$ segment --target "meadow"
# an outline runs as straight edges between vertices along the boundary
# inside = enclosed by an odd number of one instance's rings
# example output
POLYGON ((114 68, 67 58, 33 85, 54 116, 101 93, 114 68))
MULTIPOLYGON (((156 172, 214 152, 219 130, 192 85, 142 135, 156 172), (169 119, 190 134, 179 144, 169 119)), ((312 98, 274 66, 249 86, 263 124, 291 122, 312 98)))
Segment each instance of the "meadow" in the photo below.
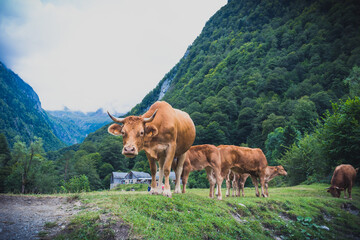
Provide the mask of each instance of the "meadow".
POLYGON ((324 189, 329 186, 325 184, 315 184, 311 185, 300 185, 291 187, 269 188, 270 198, 256 198, 254 188, 245 188, 245 197, 224 197, 223 201, 208 198, 209 189, 188 189, 186 194, 173 194, 173 198, 168 198, 158 195, 150 195, 145 191, 128 191, 124 190, 116 191, 104 191, 61 195, 71 200, 75 199, 82 201, 81 211, 73 217, 69 225, 58 235, 56 239, 116 239, 120 238, 141 239, 360 239, 360 187, 354 187, 353 192, 353 200, 341 198, 334 198, 324 189))

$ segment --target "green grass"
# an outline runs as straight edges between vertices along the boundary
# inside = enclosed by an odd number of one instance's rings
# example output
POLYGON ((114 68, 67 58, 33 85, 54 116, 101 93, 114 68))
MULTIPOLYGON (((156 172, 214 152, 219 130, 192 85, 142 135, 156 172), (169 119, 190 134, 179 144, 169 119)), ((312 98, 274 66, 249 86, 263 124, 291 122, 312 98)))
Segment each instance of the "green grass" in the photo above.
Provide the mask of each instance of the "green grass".
POLYGON ((316 184, 312 185, 301 185, 293 187, 269 188, 270 198, 256 198, 254 188, 245 188, 246 197, 228 197, 221 201, 208 198, 208 189, 189 189, 186 194, 173 194, 172 198, 154 195, 149 195, 145 192, 108 191, 85 193, 78 194, 80 199, 85 206, 84 210, 74 217, 66 232, 57 238, 62 239, 113 239, 116 233, 114 229, 119 225, 127 225, 131 238, 158 239, 297 239, 353 239, 360 234, 360 187, 353 188, 353 200, 333 198, 326 192, 324 184, 316 184), (349 208, 353 209, 357 215, 350 213, 349 208))
POLYGON ((114 191, 147 191, 149 185, 147 184, 119 184, 113 189, 111 190, 114 191))

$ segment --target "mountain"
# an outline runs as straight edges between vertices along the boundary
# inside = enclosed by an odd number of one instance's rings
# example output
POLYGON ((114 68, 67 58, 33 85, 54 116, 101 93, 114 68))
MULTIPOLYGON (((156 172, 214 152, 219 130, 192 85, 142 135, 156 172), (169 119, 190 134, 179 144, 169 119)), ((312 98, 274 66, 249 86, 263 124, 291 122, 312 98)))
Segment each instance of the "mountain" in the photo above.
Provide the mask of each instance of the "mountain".
POLYGON ((72 111, 68 108, 64 108, 64 110, 51 111, 47 111, 50 118, 53 123, 53 128, 56 135, 63 141, 68 144, 74 144, 82 142, 86 136, 90 133, 95 131, 101 127, 112 121, 107 114, 101 109, 94 112, 90 112, 84 113, 80 111, 72 111))
POLYGON ((0 132, 5 134, 5 135, 11 147, 15 141, 15 136, 20 136, 20 139, 28 144, 34 139, 34 136, 41 137, 44 143, 44 148, 46 151, 51 150, 55 150, 60 148, 66 146, 54 133, 52 127, 52 123, 47 113, 43 110, 38 96, 32 88, 17 75, 0 62, 0 128, 0 132))
MULTIPOLYGON (((276 164, 276 159, 268 156, 275 156, 274 149, 268 148, 272 143, 279 155, 290 148, 296 142, 314 132, 318 121, 332 109, 332 104, 346 100, 359 84, 360 68, 360 1, 354 0, 339 1, 333 0, 231 0, 212 17, 208 21, 200 34, 186 51, 183 57, 164 77, 155 88, 126 115, 142 115, 156 100, 165 100, 175 107, 189 113, 195 124, 197 133, 194 144, 230 144, 261 148, 268 157, 269 164, 276 164)), ((122 142, 120 137, 115 137, 108 134, 106 125, 87 136, 74 155, 73 160, 96 158, 100 178, 106 184, 109 179, 110 169, 123 171, 132 170, 149 172, 149 164, 143 151, 134 159, 127 159, 121 155, 122 142)), ((196 172, 190 175, 193 183, 207 182, 205 173, 196 172)), ((299 156, 299 162, 304 160, 299 156)))
MULTIPOLYGON (((326 0, 316 1, 304 1, 298 0, 288 1, 232 0, 215 14, 206 24, 201 33, 187 50, 185 55, 176 65, 143 100, 132 109, 129 114, 136 115, 144 113, 152 103, 160 99, 167 101, 172 105, 189 113, 196 124, 197 132, 196 143, 233 144, 239 145, 244 143, 254 147, 263 147, 268 134, 280 126, 292 125, 303 133, 310 131, 316 119, 331 107, 331 103, 348 96, 350 87, 343 81, 351 74, 353 67, 360 65, 360 32, 357 28, 360 24, 360 2, 355 0, 345 1, 326 0)), ((101 139, 101 135, 107 134, 105 127, 90 135, 88 140, 101 139)))

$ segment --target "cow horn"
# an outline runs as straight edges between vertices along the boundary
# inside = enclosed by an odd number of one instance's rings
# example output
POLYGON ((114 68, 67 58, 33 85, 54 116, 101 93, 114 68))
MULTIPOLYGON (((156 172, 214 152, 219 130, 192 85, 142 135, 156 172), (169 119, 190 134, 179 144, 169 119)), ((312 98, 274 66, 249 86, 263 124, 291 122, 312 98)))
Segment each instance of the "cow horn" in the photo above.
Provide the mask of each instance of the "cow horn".
POLYGON ((113 116, 107 111, 107 112, 109 116, 114 122, 123 123, 124 123, 124 119, 126 118, 117 118, 113 116))
POLYGON ((153 121, 154 118, 158 110, 159 109, 156 109, 152 116, 149 118, 144 118, 143 122, 144 120, 144 124, 145 123, 153 121))

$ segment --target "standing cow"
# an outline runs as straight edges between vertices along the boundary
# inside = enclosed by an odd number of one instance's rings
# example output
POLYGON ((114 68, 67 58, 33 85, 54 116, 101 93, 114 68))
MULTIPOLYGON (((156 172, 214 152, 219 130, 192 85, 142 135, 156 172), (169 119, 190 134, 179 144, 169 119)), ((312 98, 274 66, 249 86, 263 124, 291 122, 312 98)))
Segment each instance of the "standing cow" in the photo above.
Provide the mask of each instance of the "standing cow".
POLYGON ((260 180, 261 188, 261 192, 263 197, 268 197, 264 190, 265 186, 265 171, 268 164, 265 156, 261 149, 256 148, 254 149, 252 148, 242 147, 231 145, 222 145, 218 146, 220 150, 222 162, 222 168, 221 173, 222 177, 226 177, 230 169, 239 174, 247 173, 251 175, 254 182, 255 188, 258 193, 258 183, 257 178, 261 179, 260 180))
MULTIPOLYGON (((191 171, 201 170, 205 168, 210 185, 210 191, 209 195, 212 199, 214 196, 214 188, 216 183, 218 186, 217 192, 218 200, 222 200, 221 186, 223 179, 221 176, 221 159, 219 150, 216 146, 208 144, 203 145, 199 145, 193 146, 187 151, 183 167, 182 179, 183 187, 183 194, 186 190, 186 186, 189 175, 191 171)), ((176 167, 176 161, 173 162, 173 169, 177 168, 176 167)))
MULTIPOLYGON (((230 196, 230 189, 231 185, 230 185, 232 182, 233 190, 233 197, 235 194, 235 190, 236 192, 236 196, 240 196, 240 190, 242 193, 243 198, 244 196, 244 185, 247 179, 250 175, 251 174, 243 173, 245 174, 240 174, 236 173, 231 170, 230 170, 226 181, 227 189, 226 196, 230 196)), ((283 167, 284 166, 278 165, 280 166, 267 166, 265 172, 265 192, 267 196, 269 196, 268 189, 268 184, 271 180, 277 176, 285 176, 288 174, 287 173, 283 167)), ((255 182, 253 178, 255 177, 251 176, 253 184, 255 182)), ((259 192, 257 191, 255 196, 259 196, 259 192)))
POLYGON ((341 194, 341 191, 344 191, 344 198, 347 198, 346 193, 346 188, 348 191, 349 199, 352 199, 351 191, 353 186, 355 182, 356 175, 358 172, 359 168, 355 169, 352 165, 347 164, 343 164, 336 167, 331 180, 331 185, 326 192, 330 192, 333 197, 337 197, 339 198, 341 194))
POLYGON ((118 123, 123 123, 120 125, 115 123, 108 127, 108 131, 110 134, 123 136, 123 147, 122 154, 128 157, 135 157, 140 150, 144 150, 147 156, 149 162, 152 179, 150 194, 158 194, 162 193, 165 196, 171 197, 171 192, 169 182, 169 176, 173 159, 177 157, 176 180, 175 193, 181 193, 180 182, 180 177, 183 169, 183 165, 185 158, 185 153, 193 143, 195 139, 195 126, 188 114, 180 110, 172 108, 172 106, 162 100, 154 103, 146 113, 141 116, 129 116, 125 118, 116 118, 109 114, 112 120, 118 123), (156 174, 157 168, 155 160, 159 162, 159 182, 157 186, 156 182, 156 174), (164 190, 162 190, 162 182, 165 175, 165 183, 164 190))

